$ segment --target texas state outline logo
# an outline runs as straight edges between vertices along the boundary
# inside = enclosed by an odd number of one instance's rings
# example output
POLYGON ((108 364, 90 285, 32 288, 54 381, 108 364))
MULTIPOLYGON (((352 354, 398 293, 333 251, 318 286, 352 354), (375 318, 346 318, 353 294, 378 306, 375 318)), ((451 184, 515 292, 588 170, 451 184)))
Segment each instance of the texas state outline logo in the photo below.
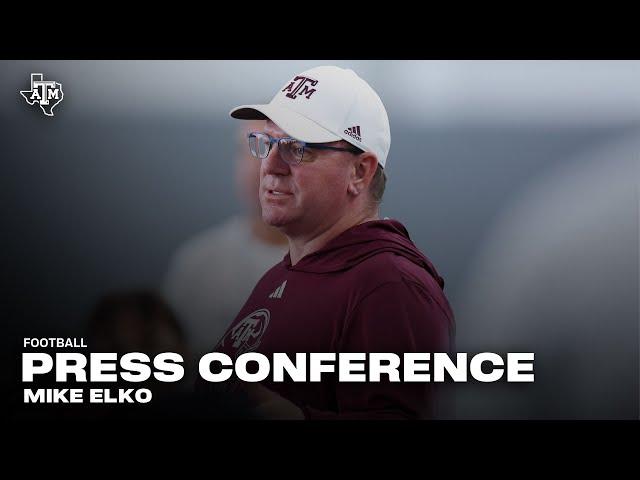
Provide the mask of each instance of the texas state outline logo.
POLYGON ((62 84, 55 81, 45 81, 42 73, 31 73, 31 90, 21 90, 20 93, 29 105, 39 105, 43 112, 47 116, 54 116, 53 108, 59 104, 64 97, 64 93, 62 89, 62 84))

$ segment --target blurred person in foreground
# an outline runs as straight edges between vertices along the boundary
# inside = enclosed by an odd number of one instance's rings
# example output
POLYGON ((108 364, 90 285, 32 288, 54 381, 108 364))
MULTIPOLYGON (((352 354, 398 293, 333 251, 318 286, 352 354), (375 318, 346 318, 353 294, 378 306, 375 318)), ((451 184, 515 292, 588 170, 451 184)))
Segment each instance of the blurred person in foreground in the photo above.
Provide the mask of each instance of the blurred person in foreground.
POLYGON ((238 146, 235 161, 235 190, 244 207, 244 214, 231 217, 222 224, 211 227, 185 242, 172 257, 164 283, 163 292, 167 300, 183 322, 188 342, 195 360, 208 351, 220 338, 241 307, 257 281, 273 264, 281 260, 286 252, 286 238, 276 229, 263 222, 258 194, 260 165, 250 154, 246 146, 247 133, 258 126, 260 122, 248 122, 239 126, 237 138, 238 146))
POLYGON ((117 389, 148 388, 152 393, 152 400, 147 404, 126 404, 122 405, 104 404, 80 405, 75 413, 91 418, 134 419, 210 419, 251 418, 251 413, 242 403, 242 398, 220 397, 216 403, 193 394, 193 376, 198 367, 191 362, 184 332, 179 320, 167 302, 156 292, 144 289, 110 293, 100 298, 93 308, 88 321, 88 347, 91 352, 113 352, 120 356, 132 352, 140 352, 149 356, 151 365, 155 356, 164 352, 174 352, 183 357, 184 377, 176 382, 160 382, 153 378, 141 383, 126 382, 119 376, 115 383, 104 384, 104 388, 117 389))
MULTIPOLYGON (((386 110, 376 92, 353 71, 324 65, 292 77, 267 105, 244 105, 231 110, 232 117, 244 120, 263 120, 263 124, 249 135, 247 147, 260 164, 260 198, 263 221, 279 229, 288 239, 289 253, 263 276, 215 349, 234 358, 245 352, 255 351, 268 355, 275 352, 418 352, 448 352, 452 349, 454 317, 443 291, 444 281, 429 260, 414 246, 405 227, 399 221, 378 217, 386 180, 385 165, 390 145, 390 130, 386 110)), ((401 384, 385 381, 374 383, 337 383, 334 378, 320 383, 283 383, 263 382, 263 386, 230 381, 229 388, 244 392, 263 417, 286 419, 404 419, 431 418, 434 401, 433 384, 401 384)), ((201 388, 218 388, 201 380, 201 388)))
MULTIPOLYGON (((132 352, 140 352, 146 354, 151 359, 163 352, 175 352, 188 359, 188 353, 183 330, 176 316, 170 307, 159 294, 150 290, 141 289, 111 292, 101 297, 94 306, 90 314, 88 324, 88 347, 91 352, 112 352, 120 356, 132 352)), ((170 394, 181 389, 187 392, 188 382, 183 381, 175 383, 152 382, 145 382, 153 385, 149 388, 156 394, 170 394)), ((123 388, 146 388, 145 384, 131 384, 119 378, 114 387, 123 388)), ((187 364, 185 371, 191 370, 187 364)))
POLYGON ((185 339, 183 331, 174 313, 167 303, 156 292, 145 290, 133 290, 129 291, 115 292, 102 296, 94 306, 89 317, 89 340, 92 350, 104 352, 114 352, 120 355, 136 351, 152 356, 165 351, 171 351, 184 355, 186 351, 185 339))

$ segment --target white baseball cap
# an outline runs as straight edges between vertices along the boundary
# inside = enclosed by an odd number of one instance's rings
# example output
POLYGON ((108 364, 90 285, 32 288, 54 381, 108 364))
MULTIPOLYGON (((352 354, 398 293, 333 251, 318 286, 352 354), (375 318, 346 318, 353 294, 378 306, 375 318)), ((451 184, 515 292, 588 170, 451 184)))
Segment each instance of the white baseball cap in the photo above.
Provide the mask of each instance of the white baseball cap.
POLYGON ((322 143, 344 140, 363 150, 374 153, 380 166, 384 167, 390 146, 390 129, 386 109, 376 92, 352 70, 331 66, 319 66, 293 76, 276 94, 269 104, 239 106, 231 110, 230 114, 233 118, 245 120, 271 120, 288 135, 299 140, 311 143, 322 143))

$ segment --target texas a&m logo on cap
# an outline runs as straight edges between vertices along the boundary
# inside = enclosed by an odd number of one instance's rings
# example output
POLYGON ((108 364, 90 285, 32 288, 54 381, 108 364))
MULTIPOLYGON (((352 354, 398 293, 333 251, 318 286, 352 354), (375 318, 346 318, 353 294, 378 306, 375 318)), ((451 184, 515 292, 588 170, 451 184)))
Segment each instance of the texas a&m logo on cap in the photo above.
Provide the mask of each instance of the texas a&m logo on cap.
POLYGON ((309 100, 311 96, 317 90, 309 86, 314 87, 318 84, 318 80, 313 79, 303 76, 296 76, 281 92, 289 92, 285 95, 292 99, 296 99, 299 95, 304 96, 309 100))

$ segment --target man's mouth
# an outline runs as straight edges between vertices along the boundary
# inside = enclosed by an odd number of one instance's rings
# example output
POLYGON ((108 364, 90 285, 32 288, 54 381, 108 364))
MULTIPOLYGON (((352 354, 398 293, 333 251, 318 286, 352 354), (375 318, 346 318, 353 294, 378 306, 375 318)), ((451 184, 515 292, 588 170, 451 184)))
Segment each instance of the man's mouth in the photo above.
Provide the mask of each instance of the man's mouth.
POLYGON ((277 196, 282 196, 291 195, 291 193, 289 192, 284 191, 280 190, 274 190, 268 189, 267 192, 272 195, 277 196))

